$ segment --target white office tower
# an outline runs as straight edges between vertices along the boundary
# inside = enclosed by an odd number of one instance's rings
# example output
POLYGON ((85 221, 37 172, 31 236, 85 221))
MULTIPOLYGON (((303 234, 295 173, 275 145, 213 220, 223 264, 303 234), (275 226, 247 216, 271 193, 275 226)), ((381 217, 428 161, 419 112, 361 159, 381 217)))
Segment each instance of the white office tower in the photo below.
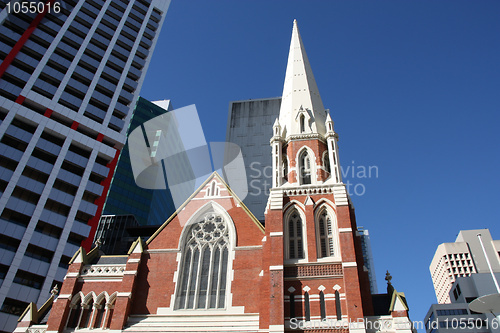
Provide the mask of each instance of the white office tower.
POLYGON ((0 331, 13 331, 20 313, 29 302, 43 303, 55 283, 62 283, 69 260, 88 236, 93 236, 119 153, 126 139, 127 128, 170 1, 160 0, 56 0, 39 13, 40 6, 21 10, 18 2, 0 1, 0 154, 0 331))
POLYGON ((493 240, 488 229, 481 229, 477 230, 461 230, 454 243, 444 243, 439 245, 430 266, 430 270, 438 303, 442 304, 451 302, 450 293, 451 287, 458 277, 465 277, 475 273, 489 273, 488 265, 477 236, 480 232, 484 244, 486 253, 491 264, 493 272, 500 272, 500 240, 493 240))

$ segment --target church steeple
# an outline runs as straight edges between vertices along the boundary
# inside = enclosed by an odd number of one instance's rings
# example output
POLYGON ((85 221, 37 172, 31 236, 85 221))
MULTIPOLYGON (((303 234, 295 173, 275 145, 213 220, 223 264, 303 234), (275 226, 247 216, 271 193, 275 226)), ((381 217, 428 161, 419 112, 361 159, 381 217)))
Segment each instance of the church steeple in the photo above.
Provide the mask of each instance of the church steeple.
POLYGON ((334 130, 333 122, 327 110, 325 110, 318 89, 298 28, 296 19, 294 22, 279 117, 273 127, 273 136, 270 142, 273 150, 273 188, 284 186, 297 186, 319 184, 337 184, 342 183, 337 145, 338 137, 334 130))
POLYGON ((298 28, 297 21, 294 20, 290 47, 280 110, 279 121, 282 127, 282 134, 285 139, 290 136, 316 133, 324 136, 326 133, 325 123, 326 119, 326 113, 316 83, 298 28))

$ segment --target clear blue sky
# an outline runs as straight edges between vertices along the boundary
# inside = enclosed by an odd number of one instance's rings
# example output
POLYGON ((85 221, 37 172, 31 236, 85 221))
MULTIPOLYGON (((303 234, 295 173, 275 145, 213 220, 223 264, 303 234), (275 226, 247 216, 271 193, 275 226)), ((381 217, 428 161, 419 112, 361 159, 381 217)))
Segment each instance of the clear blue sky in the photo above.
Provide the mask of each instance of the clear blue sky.
POLYGON ((171 99, 175 108, 195 103, 208 141, 224 141, 229 101, 281 96, 293 20, 297 18, 299 27, 325 107, 330 109, 340 140, 340 160, 345 170, 349 165, 378 167, 378 179, 350 178, 351 183, 364 185, 365 195, 352 197, 357 216, 357 223, 370 231, 379 289, 385 291, 384 271, 391 271, 396 289, 405 293, 409 302, 411 320, 422 320, 431 303, 436 302, 428 267, 438 244, 454 241, 460 229, 490 228, 494 239, 500 239, 500 142, 498 131, 500 124, 500 9, 499 1, 237 1, 196 1, 172 0, 141 94, 148 100, 171 99))

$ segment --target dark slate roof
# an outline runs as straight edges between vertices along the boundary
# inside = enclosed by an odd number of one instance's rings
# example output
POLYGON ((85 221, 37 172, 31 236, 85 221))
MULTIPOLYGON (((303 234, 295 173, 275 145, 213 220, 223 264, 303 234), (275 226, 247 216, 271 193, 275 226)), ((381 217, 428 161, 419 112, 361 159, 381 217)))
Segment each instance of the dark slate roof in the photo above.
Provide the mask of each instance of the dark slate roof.
POLYGON ((374 294, 372 296, 374 315, 386 315, 390 314, 389 309, 391 304, 391 298, 389 294, 374 294))
POLYGON ((92 264, 103 264, 101 265, 108 264, 126 264, 128 257, 129 256, 101 256, 96 260, 98 261, 92 264))

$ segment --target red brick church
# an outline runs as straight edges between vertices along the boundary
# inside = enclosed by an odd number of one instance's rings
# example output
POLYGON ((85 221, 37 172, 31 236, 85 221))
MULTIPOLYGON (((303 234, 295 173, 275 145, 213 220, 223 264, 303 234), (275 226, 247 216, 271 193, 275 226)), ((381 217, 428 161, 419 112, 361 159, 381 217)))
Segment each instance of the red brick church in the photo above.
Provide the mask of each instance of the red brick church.
POLYGON ((198 190, 145 242, 138 239, 125 256, 104 256, 97 246, 87 253, 81 248, 74 256, 58 296, 54 292, 42 309, 31 303, 22 315, 16 332, 87 332, 277 332, 292 331, 329 332, 413 332, 404 295, 395 290, 388 279, 388 293, 371 295, 368 274, 365 268, 352 204, 341 177, 336 134, 329 113, 323 106, 295 21, 292 36, 279 118, 275 122, 270 140, 273 163, 273 185, 266 210, 265 228, 254 216, 217 173, 212 174, 198 190), (47 323, 39 323, 50 308, 47 323))

